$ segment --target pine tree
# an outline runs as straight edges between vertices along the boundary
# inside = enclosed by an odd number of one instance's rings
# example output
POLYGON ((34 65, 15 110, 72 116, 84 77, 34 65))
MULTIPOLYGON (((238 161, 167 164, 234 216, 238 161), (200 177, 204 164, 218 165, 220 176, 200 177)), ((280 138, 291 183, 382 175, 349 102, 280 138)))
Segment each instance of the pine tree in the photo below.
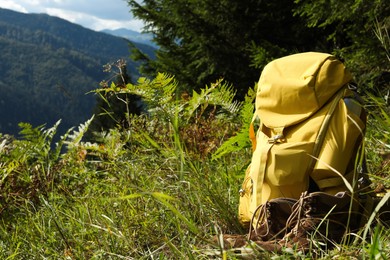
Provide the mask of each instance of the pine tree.
MULTIPOLYGON (((161 47, 157 52, 157 60, 149 61, 148 69, 153 68, 155 72, 164 72, 174 75, 184 89, 198 89, 222 77, 237 88, 238 97, 243 98, 248 88, 253 86, 259 77, 261 68, 272 59, 294 52, 313 50, 325 41, 318 29, 307 29, 302 18, 293 15, 294 1, 288 0, 269 1, 239 0, 223 0, 219 1, 211 0, 146 0, 141 3, 135 0, 127 0, 135 17, 143 20, 146 24, 145 30, 154 34, 154 40, 161 47)), ((323 44, 320 48, 327 48, 323 44)))
POLYGON ((294 13, 306 19, 308 27, 315 28, 324 28, 329 32, 327 37, 333 44, 335 53, 345 60, 346 65, 354 74, 361 88, 365 88, 370 91, 377 90, 381 90, 386 94, 389 88, 390 54, 390 40, 389 36, 390 24, 390 4, 388 0, 365 1, 357 0, 296 0, 297 6, 294 13))

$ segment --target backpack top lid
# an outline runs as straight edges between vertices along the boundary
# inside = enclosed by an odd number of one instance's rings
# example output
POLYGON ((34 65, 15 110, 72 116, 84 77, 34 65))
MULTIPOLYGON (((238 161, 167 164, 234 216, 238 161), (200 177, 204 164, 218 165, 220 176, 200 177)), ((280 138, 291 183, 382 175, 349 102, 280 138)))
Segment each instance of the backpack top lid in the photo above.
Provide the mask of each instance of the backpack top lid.
POLYGON ((296 124, 308 118, 317 111, 340 89, 347 83, 351 81, 352 77, 345 67, 343 63, 330 54, 313 52, 307 52, 288 56, 281 58, 275 60, 266 65, 260 77, 256 101, 256 112, 263 124, 269 128, 285 127, 296 124))

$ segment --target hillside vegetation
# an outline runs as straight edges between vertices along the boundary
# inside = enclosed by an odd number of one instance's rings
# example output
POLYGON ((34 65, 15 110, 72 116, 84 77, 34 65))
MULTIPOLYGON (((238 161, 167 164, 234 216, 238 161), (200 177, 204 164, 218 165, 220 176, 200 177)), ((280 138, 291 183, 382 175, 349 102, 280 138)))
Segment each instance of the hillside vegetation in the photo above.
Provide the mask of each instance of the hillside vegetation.
MULTIPOLYGON (((96 102, 96 96, 87 93, 96 88, 107 76, 103 71, 103 65, 122 59, 127 60, 127 67, 130 73, 135 76, 139 75, 137 69, 138 65, 130 59, 130 42, 120 38, 103 33, 96 32, 58 18, 42 14, 24 14, 0 8, 0 45, 1 49, 0 58, 0 132, 17 135, 19 122, 27 122, 34 125, 49 124, 54 124, 58 119, 62 119, 62 132, 85 121, 92 115, 96 102)), ((148 45, 137 44, 135 45, 153 58, 154 49, 148 45)))
MULTIPOLYGON (((255 92, 250 90, 244 103, 233 102, 234 93, 230 87, 217 82, 188 98, 178 99, 174 93, 179 84, 171 77, 160 73, 154 80, 140 78, 137 84, 120 89, 114 86, 96 91, 101 92, 114 92, 142 93, 150 112, 139 116, 128 116, 128 128, 115 128, 108 132, 96 133, 96 142, 82 141, 92 118, 66 134, 54 146, 53 139, 59 124, 46 128, 35 128, 27 124, 20 125, 23 138, 16 140, 3 135, 0 149, 2 179, 0 201, 1 205, 0 254, 2 258, 17 259, 35 258, 66 259, 208 259, 213 256, 235 258, 244 254, 236 251, 224 251, 212 241, 213 236, 223 233, 239 233, 244 232, 237 220, 238 191, 242 181, 243 173, 250 160, 250 141, 243 137, 252 115, 252 102, 255 92), (230 137, 239 132, 241 136, 229 150, 216 150, 230 137)), ((354 244, 341 246, 331 251, 323 250, 305 257, 347 257, 352 255, 364 258, 386 258, 390 255, 389 246, 389 229, 373 225, 372 229, 368 226, 356 235, 354 244)), ((388 189, 390 168, 389 163, 382 160, 378 153, 378 141, 388 141, 389 118, 378 114, 375 120, 375 126, 369 128, 366 145, 371 177, 374 182, 373 189, 379 184, 388 189)), ((251 257, 272 258, 273 254, 249 248, 247 253, 251 257)), ((280 258, 303 257, 301 253, 287 250, 280 258)), ((373 100, 370 104, 382 110, 387 108, 373 100)))

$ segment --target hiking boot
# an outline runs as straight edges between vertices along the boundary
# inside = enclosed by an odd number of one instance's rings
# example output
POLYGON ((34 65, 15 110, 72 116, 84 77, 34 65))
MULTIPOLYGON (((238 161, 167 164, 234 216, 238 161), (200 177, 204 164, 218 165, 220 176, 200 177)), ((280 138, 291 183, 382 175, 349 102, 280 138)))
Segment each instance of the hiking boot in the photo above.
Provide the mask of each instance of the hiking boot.
POLYGON ((287 221, 292 212, 293 205, 298 201, 290 198, 277 198, 269 201, 257 207, 254 213, 251 221, 250 228, 248 236, 248 240, 257 241, 266 241, 276 239, 281 239, 285 234, 289 232, 292 227, 292 223, 291 221, 290 226, 286 226, 287 221))
POLYGON ((246 246, 250 240, 255 241, 264 241, 276 239, 281 239, 290 229, 286 225, 288 219, 292 212, 292 208, 297 201, 297 200, 289 198, 278 198, 268 201, 268 202, 257 207, 253 215, 250 225, 249 233, 246 235, 224 234, 221 236, 214 236, 213 241, 225 249, 236 248, 246 246))
POLYGON ((283 237, 284 238, 277 243, 286 247, 296 247, 300 250, 305 251, 309 250, 315 240, 319 244, 324 245, 330 248, 336 243, 340 243, 347 232, 358 229, 359 225, 359 212, 354 212, 351 206, 352 199, 349 193, 345 192, 338 192, 335 196, 321 192, 316 192, 310 193, 304 192, 298 202, 294 205, 293 212, 287 224, 292 223, 296 223, 290 232, 283 237))

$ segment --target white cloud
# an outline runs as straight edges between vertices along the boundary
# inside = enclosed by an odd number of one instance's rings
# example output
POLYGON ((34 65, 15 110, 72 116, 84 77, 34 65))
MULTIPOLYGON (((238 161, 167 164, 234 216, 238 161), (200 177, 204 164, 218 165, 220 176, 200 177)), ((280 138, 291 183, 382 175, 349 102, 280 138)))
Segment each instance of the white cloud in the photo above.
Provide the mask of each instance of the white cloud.
POLYGON ((125 28, 137 31, 141 31, 143 25, 142 21, 134 19, 130 11, 130 8, 125 0, 53 0, 0 0, 0 7, 6 8, 25 13, 46 13, 53 16, 57 16, 72 22, 94 30, 110 29, 125 28))
POLYGON ((48 1, 32 0, 19 0, 24 3, 22 4, 27 4, 35 6, 39 6, 44 3, 41 2, 48 2, 48 1))
POLYGON ((82 19, 85 15, 81 13, 69 11, 61 9, 53 8, 46 8, 44 12, 52 16, 56 16, 74 23, 76 23, 76 21, 82 19))
POLYGON ((82 25, 91 29, 99 31, 105 29, 111 29, 126 28, 131 29, 137 31, 141 31, 143 25, 142 21, 133 19, 123 20, 104 19, 85 13, 66 10, 62 9, 52 8, 46 8, 45 13, 65 19, 73 23, 76 23, 82 25))
POLYGON ((122 21, 116 20, 96 19, 93 25, 93 29, 98 31, 109 28, 110 29, 128 28, 129 29, 140 32, 142 31, 143 23, 142 21, 134 19, 132 20, 122 21))
POLYGON ((27 9, 22 6, 23 5, 18 4, 11 0, 0 0, 0 6, 1 8, 10 9, 20 12, 26 13, 28 12, 27 9))

